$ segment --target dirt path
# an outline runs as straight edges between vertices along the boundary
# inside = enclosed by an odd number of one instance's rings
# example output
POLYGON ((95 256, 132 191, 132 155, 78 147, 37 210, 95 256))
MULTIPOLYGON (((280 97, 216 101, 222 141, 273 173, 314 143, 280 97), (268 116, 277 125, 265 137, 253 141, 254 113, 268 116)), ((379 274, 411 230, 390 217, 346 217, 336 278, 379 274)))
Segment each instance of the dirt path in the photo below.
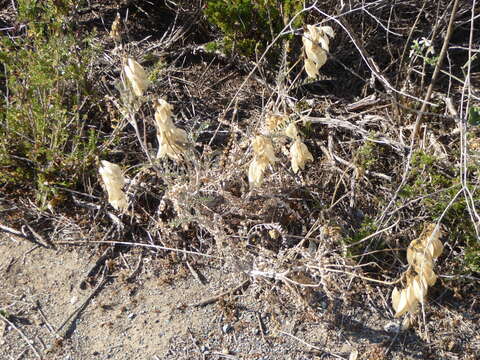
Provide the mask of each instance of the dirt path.
POLYGON ((102 286, 102 274, 97 274, 84 284, 87 275, 103 252, 85 248, 62 247, 58 250, 35 248, 27 241, 6 236, 0 242, 0 272, 3 282, 0 294, 0 308, 4 309, 2 313, 13 324, 0 327, 0 359, 208 359, 348 359, 351 350, 356 349, 362 354, 360 359, 380 360, 387 359, 477 359, 480 340, 478 333, 478 320, 472 314, 444 308, 432 315, 429 324, 431 343, 424 342, 412 331, 396 333, 397 323, 381 315, 377 305, 366 299, 363 305, 355 299, 351 303, 336 304, 323 299, 315 312, 301 312, 281 301, 282 293, 276 298, 266 296, 256 280, 240 295, 223 297, 221 301, 202 307, 186 306, 234 287, 243 281, 240 277, 216 266, 214 262, 201 270, 207 282, 204 286, 190 272, 168 267, 166 259, 148 254, 142 259, 142 266, 138 267, 141 250, 133 249, 109 263, 111 274, 102 286), (68 319, 92 293, 96 294, 76 317, 68 319), (31 341, 39 356, 27 344, 26 339, 31 341), (138 277, 127 279, 138 268, 138 277), (441 357, 434 349, 439 347, 443 349, 441 357), (23 338, 13 326, 23 333, 23 338))

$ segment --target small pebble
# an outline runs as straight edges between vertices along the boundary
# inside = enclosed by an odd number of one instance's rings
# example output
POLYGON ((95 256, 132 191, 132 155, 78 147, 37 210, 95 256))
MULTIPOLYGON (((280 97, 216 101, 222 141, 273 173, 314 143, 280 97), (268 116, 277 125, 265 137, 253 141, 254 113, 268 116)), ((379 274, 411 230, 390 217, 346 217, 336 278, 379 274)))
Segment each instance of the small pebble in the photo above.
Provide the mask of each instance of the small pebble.
POLYGON ((232 328, 229 324, 224 324, 226 325, 223 325, 222 329, 223 333, 227 334, 229 332, 233 329, 232 328))

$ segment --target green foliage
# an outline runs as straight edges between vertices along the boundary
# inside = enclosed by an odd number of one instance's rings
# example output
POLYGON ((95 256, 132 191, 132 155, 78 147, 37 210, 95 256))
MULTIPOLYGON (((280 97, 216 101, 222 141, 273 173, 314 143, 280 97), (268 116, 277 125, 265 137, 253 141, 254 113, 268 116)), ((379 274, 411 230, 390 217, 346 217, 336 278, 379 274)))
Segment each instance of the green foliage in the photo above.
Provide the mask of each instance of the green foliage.
POLYGON ((475 107, 471 106, 469 110, 468 121, 469 124, 475 126, 476 126, 480 125, 480 107, 475 107))
MULTIPOLYGON (((216 45, 228 52, 236 52, 242 55, 250 57, 254 56, 256 52, 262 53, 266 48, 292 18, 303 9, 303 2, 296 0, 207 0, 206 5, 205 14, 209 22, 219 27, 225 37, 216 45)), ((296 17, 293 23, 294 28, 302 25, 302 15, 296 17)), ((280 50, 279 45, 273 49, 272 54, 278 55, 280 50)), ((215 47, 211 44, 210 48, 215 47)))
MULTIPOLYGON (((460 272, 476 271, 480 270, 480 246, 469 213, 468 207, 464 196, 459 196, 451 205, 450 203, 461 188, 459 180, 459 169, 452 167, 452 173, 447 173, 442 165, 436 157, 418 150, 412 157, 412 167, 409 184, 405 186, 400 194, 402 198, 409 199, 420 198, 419 203, 425 210, 426 213, 434 219, 438 219, 448 206, 448 210, 442 220, 442 224, 447 228, 447 238, 449 243, 461 245, 464 249, 465 255, 461 262, 462 265, 456 270, 460 272)), ((474 200, 479 201, 480 197, 477 196, 474 200)))
MULTIPOLYGON (((363 254, 366 250, 368 246, 371 246, 370 241, 363 242, 356 245, 351 244, 355 244, 366 237, 378 231, 378 228, 373 219, 367 216, 362 222, 359 227, 351 236, 347 237, 343 240, 345 245, 349 246, 347 253, 348 256, 355 256, 363 254)), ((370 248, 370 250, 377 250, 384 247, 383 240, 382 243, 375 246, 374 249, 370 248)))
POLYGON ((88 129, 85 116, 80 111, 91 94, 86 80, 88 67, 95 50, 91 47, 90 38, 81 42, 69 31, 59 31, 66 27, 63 14, 67 1, 45 2, 22 0, 19 3, 19 17, 27 23, 27 36, 10 39, 5 37, 0 40, 0 61, 5 68, 1 75, 7 91, 7 96, 0 100, 6 109, 2 116, 0 126, 0 182, 4 184, 19 185, 41 190, 37 192, 39 203, 43 205, 48 198, 55 195, 50 185, 57 185, 69 187, 76 186, 87 168, 94 163, 97 139, 97 134, 92 128, 88 129))
POLYGON ((379 155, 377 154, 378 150, 375 143, 371 141, 366 141, 358 150, 356 156, 357 156, 356 160, 357 166, 363 170, 371 170, 376 164, 379 155))

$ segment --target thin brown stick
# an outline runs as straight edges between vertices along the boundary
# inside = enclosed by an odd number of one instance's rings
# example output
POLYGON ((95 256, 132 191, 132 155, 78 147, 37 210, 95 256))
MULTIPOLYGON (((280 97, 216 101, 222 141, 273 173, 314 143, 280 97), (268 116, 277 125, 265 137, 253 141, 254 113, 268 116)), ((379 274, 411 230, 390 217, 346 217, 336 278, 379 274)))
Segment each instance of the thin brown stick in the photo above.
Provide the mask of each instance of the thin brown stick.
POLYGON ((36 309, 39 313, 45 323, 47 328, 53 336, 58 336, 51 324, 49 322, 41 307, 40 301, 38 300, 37 299, 35 303, 36 305, 36 309))
POLYGON ((206 298, 196 303, 190 304, 187 306, 196 307, 200 307, 208 305, 214 303, 219 300, 223 297, 234 293, 245 287, 250 284, 250 279, 248 279, 244 281, 239 285, 229 290, 218 295, 206 298))
POLYGON ((55 244, 62 245, 80 245, 85 244, 83 245, 94 244, 114 244, 131 246, 136 247, 140 247, 151 248, 159 250, 171 251, 188 254, 192 255, 196 255, 205 257, 219 259, 223 259, 216 256, 204 254, 192 251, 184 250, 156 245, 140 243, 123 242, 115 241, 95 241, 81 240, 79 241, 67 241, 55 242, 55 244))
POLYGON ((23 332, 10 321, 0 313, 0 319, 4 321, 7 324, 16 330, 25 341, 32 350, 38 359, 42 359, 41 355, 40 354, 36 348, 34 347, 33 342, 31 342, 23 332))
POLYGON ((452 10, 448 26, 447 31, 441 51, 429 86, 420 110, 417 116, 414 128, 412 135, 412 145, 414 145, 415 141, 418 136, 420 127, 421 127, 423 120, 422 114, 426 109, 429 101, 433 92, 433 88, 437 78, 440 72, 441 67, 447 53, 449 41, 453 32, 453 25, 457 11, 459 2, 458 0, 455 0, 452 10))
POLYGON ((298 337, 294 335, 283 331, 279 331, 279 333, 286 335, 296 340, 305 345, 322 353, 334 356, 335 358, 347 360, 345 358, 341 356, 324 350, 318 347, 308 343, 298 337))
POLYGON ((70 320, 74 321, 85 308, 90 301, 94 296, 96 296, 100 289, 104 286, 108 279, 109 278, 105 275, 104 275, 101 282, 97 285, 90 295, 83 301, 81 305, 74 310, 66 319, 56 330, 58 334, 62 329, 70 320))

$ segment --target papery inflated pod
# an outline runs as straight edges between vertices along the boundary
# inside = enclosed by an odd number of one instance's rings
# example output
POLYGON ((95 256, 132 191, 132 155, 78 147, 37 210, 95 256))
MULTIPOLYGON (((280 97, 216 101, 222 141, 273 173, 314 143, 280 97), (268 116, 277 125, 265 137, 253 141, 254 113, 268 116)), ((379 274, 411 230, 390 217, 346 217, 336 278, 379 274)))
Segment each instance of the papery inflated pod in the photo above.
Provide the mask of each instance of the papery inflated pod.
POLYGON ((252 143, 253 150, 255 155, 255 158, 268 163, 269 164, 273 164, 278 160, 275 155, 273 145, 270 139, 261 135, 255 137, 252 143))
POLYGON ((406 289, 405 288, 405 292, 407 299, 408 307, 407 311, 411 313, 412 313, 416 310, 418 302, 417 298, 415 294, 415 291, 412 285, 412 281, 410 281, 406 289))
POLYGON ((279 114, 268 114, 265 118, 265 123, 267 130, 271 131, 275 131, 276 130, 280 127, 288 120, 288 116, 287 115, 279 114))
POLYGON ((148 88, 149 84, 148 78, 146 73, 142 66, 132 58, 128 57, 126 63, 124 66, 124 72, 127 79, 131 87, 134 94, 138 97, 143 96, 144 92, 148 88))
POLYGON ((112 39, 116 42, 118 43, 121 42, 120 24, 121 20, 120 15, 121 14, 117 13, 116 17, 113 23, 109 34, 112 39))
POLYGON ((159 123, 166 122, 171 118, 172 114, 173 106, 163 99, 159 97, 159 99, 154 100, 153 103, 155 110, 155 120, 159 123))
POLYGON ((307 74, 310 78, 316 78, 319 74, 319 69, 313 60, 306 58, 304 62, 304 67, 307 74))
POLYGON ((443 251, 443 245, 440 239, 442 235, 441 229, 434 224, 427 224, 424 229, 421 236, 423 244, 434 260, 439 257, 443 251))
POLYGON ((433 264, 431 263, 425 263, 424 265, 417 270, 416 268, 416 270, 420 277, 424 277, 423 278, 429 286, 433 286, 435 283, 437 279, 437 277, 432 268, 433 264))
POLYGON ((188 136, 185 130, 176 127, 171 119, 173 107, 169 103, 162 99, 158 99, 154 101, 155 113, 155 123, 157 130, 157 137, 159 144, 159 149, 157 154, 157 158, 167 156, 174 160, 182 160, 182 156, 184 156, 188 148, 188 136))
POLYGON ((294 140, 298 138, 298 130, 295 124, 296 123, 290 123, 285 130, 285 135, 294 140))
POLYGON ((117 210, 124 211, 127 209, 128 205, 127 199, 125 194, 122 189, 125 184, 125 179, 121 171, 121 168, 117 165, 104 160, 102 160, 99 172, 105 185, 108 195, 108 200, 111 205, 117 210))
POLYGON ((260 161, 256 159, 253 159, 250 164, 249 169, 248 175, 249 183, 251 187, 260 186, 263 182, 264 177, 264 173, 268 164, 268 163, 264 161, 260 161))
POLYGON ((418 275, 413 278, 411 286, 412 286, 414 294, 417 299, 420 303, 423 303, 427 293, 428 287, 428 285, 426 281, 423 276, 418 276, 418 275))
POLYGON ((306 145, 298 138, 292 145, 290 149, 291 163, 293 172, 296 173, 301 169, 303 170, 304 166, 307 161, 313 161, 313 156, 309 151, 306 145))
POLYGON ((278 160, 275 155, 273 145, 270 139, 261 135, 257 135, 252 142, 252 146, 254 154, 254 159, 251 161, 248 174, 250 186, 259 186, 263 181, 264 177, 264 173, 268 165, 272 165, 278 160))
POLYGON ((409 307, 408 299, 406 289, 403 289, 399 291, 398 291, 396 287, 392 293, 392 302, 395 312, 396 310, 395 317, 399 317, 406 313, 408 311, 409 307))
POLYGON ((318 76, 319 70, 327 61, 327 54, 329 51, 329 37, 333 37, 334 33, 332 28, 328 26, 318 27, 311 25, 307 25, 307 30, 302 38, 305 54, 306 56, 304 66, 308 76, 314 78, 318 76))
POLYGON ((174 160, 182 160, 182 156, 186 154, 185 153, 188 147, 188 135, 185 130, 178 128, 173 128, 168 131, 164 131, 157 134, 157 139, 159 143, 159 149, 157 153, 157 158, 167 156, 174 160))

